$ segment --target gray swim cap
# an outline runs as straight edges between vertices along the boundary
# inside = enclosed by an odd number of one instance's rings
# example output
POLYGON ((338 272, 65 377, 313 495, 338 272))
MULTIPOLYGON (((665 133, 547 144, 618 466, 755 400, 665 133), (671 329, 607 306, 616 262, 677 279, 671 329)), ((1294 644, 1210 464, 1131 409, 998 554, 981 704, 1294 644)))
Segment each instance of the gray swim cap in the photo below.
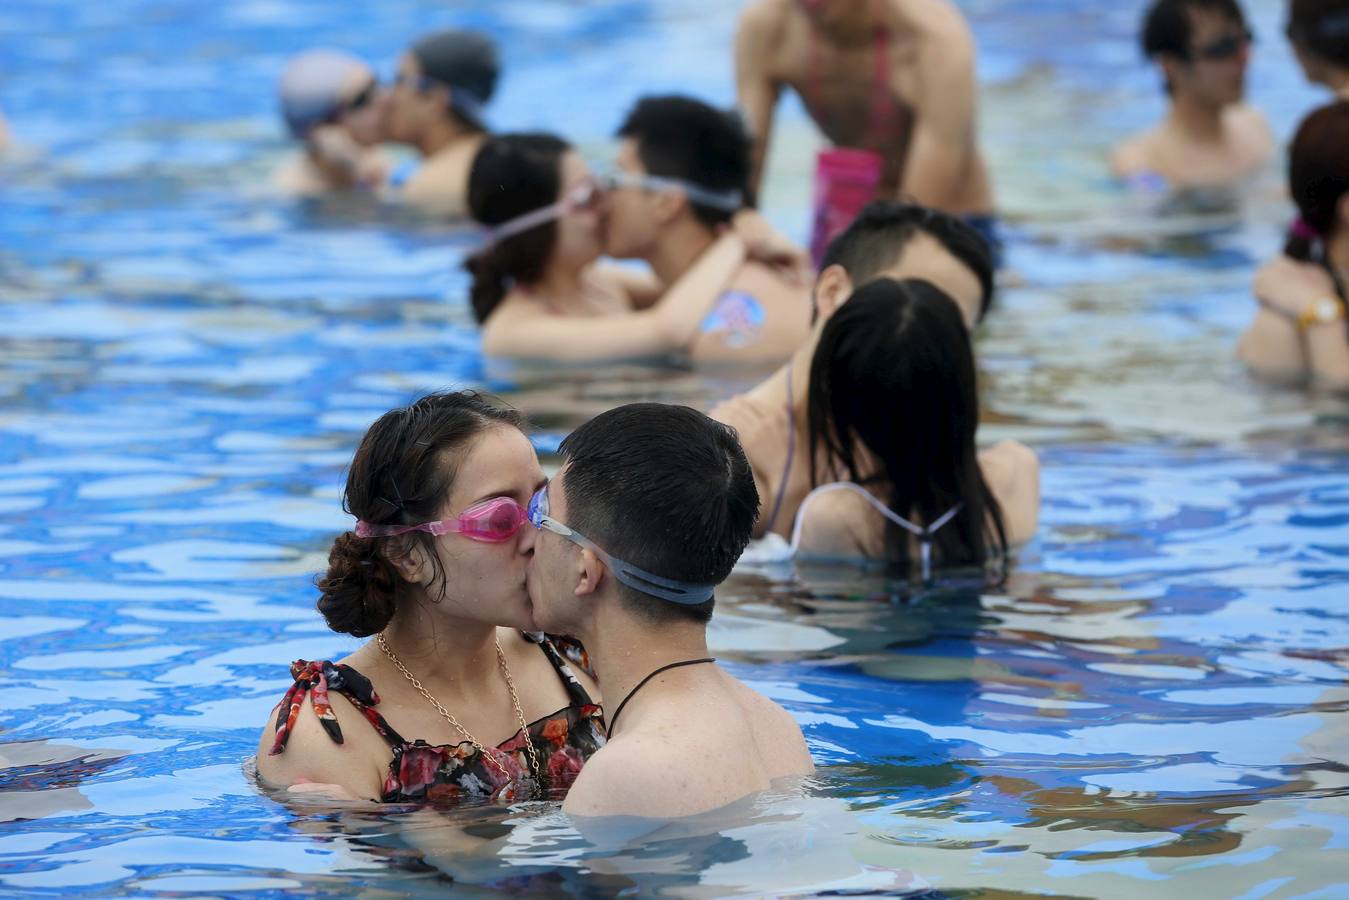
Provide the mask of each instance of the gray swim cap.
POLYGON ((451 104, 453 111, 475 128, 487 131, 483 107, 493 96, 499 72, 499 59, 495 44, 486 35, 471 31, 452 29, 425 36, 412 45, 411 52, 417 59, 424 76, 450 88, 452 93, 451 104))
POLYGON ((369 69, 365 63, 355 56, 343 52, 330 50, 313 50, 298 55, 287 64, 280 81, 280 101, 282 114, 292 134, 297 138, 304 139, 313 128, 330 118, 342 106, 342 89, 348 85, 353 72, 369 69))

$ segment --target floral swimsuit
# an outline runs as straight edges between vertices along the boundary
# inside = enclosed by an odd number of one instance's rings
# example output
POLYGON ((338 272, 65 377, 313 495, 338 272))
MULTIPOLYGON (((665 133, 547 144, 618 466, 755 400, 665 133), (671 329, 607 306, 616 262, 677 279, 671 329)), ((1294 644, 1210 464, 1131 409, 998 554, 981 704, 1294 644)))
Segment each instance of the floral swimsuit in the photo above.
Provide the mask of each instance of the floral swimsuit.
POLYGON ((488 798, 507 801, 537 797, 558 799, 565 794, 587 759, 606 743, 607 732, 601 708, 595 704, 568 666, 568 660, 590 672, 589 661, 582 645, 567 638, 524 633, 525 638, 537 644, 555 668, 571 701, 568 706, 529 725, 527 738, 521 730, 487 753, 510 775, 508 779, 467 740, 453 745, 431 745, 420 739, 409 742, 399 735, 374 708, 380 702, 371 682, 350 666, 323 661, 295 660, 290 669, 295 681, 278 708, 276 736, 270 755, 282 753, 307 695, 311 698, 312 706, 323 728, 336 743, 343 743, 342 731, 328 701, 329 690, 339 691, 391 746, 393 754, 379 798, 384 802, 424 802, 455 803, 467 798, 488 798), (539 792, 529 790, 529 763, 524 740, 532 741, 539 767, 539 792))

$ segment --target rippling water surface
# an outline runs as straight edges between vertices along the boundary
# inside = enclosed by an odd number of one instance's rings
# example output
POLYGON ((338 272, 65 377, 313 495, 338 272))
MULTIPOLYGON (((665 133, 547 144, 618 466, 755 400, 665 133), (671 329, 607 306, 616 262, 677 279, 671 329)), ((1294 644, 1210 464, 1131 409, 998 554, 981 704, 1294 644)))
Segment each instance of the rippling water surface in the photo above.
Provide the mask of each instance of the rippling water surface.
MULTIPOLYGON (((494 114, 500 124, 565 130, 601 160, 623 107, 644 91, 680 89, 728 103, 734 5, 711 1, 330 4, 313 0, 240 2, 12 0, 0 8, 0 101, 24 147, 0 163, 0 892, 81 894, 434 891, 613 893, 627 889, 716 895, 933 888, 990 895, 1327 897, 1348 895, 1349 409, 1343 401, 1254 384, 1231 359, 1236 334, 1250 313, 1249 277, 1289 216, 1275 170, 1233 202, 1169 208, 1112 189, 1101 159, 1111 142, 1158 114, 1159 89, 1133 48, 1134 5, 1044 0, 972 0, 965 4, 982 47, 984 131, 1011 237, 1008 283, 980 337, 987 440, 1013 436, 1036 445, 1044 464, 1043 526, 1002 591, 950 586, 912 597, 863 573, 826 568, 746 569, 724 590, 712 638, 733 671, 793 711, 821 767, 817 785, 629 842, 584 841, 552 807, 440 812, 291 809, 256 792, 245 763, 292 658, 338 657, 352 646, 320 624, 310 580, 337 529, 343 466, 374 416, 430 388, 486 384, 531 413, 543 452, 594 411, 640 396, 709 404, 752 376, 613 368, 561 371, 484 368, 466 309, 462 229, 419 223, 361 203, 295 204, 267 195, 266 174, 284 149, 272 105, 273 80, 287 54, 315 43, 345 46, 387 63, 412 34, 447 23, 480 25, 500 36, 510 66, 494 114)), ((1278 32, 1279 3, 1251 3, 1260 35, 1252 88, 1284 138, 1318 96, 1302 84, 1278 32)), ((768 212, 799 235, 813 136, 789 107, 776 150, 768 212)))

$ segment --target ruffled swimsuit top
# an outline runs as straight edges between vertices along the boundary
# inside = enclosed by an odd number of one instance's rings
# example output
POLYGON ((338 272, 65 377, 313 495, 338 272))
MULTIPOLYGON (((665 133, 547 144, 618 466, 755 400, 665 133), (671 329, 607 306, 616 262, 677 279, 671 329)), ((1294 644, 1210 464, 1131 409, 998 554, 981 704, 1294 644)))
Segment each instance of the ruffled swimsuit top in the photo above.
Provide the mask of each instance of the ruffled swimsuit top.
POLYGON ((452 745, 432 745, 421 739, 409 741, 396 732, 375 708, 380 701, 370 680, 350 666, 323 661, 296 660, 290 668, 294 681, 278 708, 276 736, 270 755, 282 753, 307 695, 325 732, 337 743, 343 743, 342 732, 328 699, 330 690, 343 695, 391 747, 393 754, 381 791, 380 801, 456 803, 470 797, 508 801, 537 798, 560 798, 572 784, 587 759, 606 743, 607 733, 602 711, 570 670, 569 662, 591 671, 584 647, 569 638, 524 633, 524 637, 536 644, 552 663, 567 693, 570 705, 534 722, 495 747, 484 748, 501 768, 488 761, 468 740, 452 745), (532 743, 539 769, 536 790, 531 777, 525 741, 532 743))

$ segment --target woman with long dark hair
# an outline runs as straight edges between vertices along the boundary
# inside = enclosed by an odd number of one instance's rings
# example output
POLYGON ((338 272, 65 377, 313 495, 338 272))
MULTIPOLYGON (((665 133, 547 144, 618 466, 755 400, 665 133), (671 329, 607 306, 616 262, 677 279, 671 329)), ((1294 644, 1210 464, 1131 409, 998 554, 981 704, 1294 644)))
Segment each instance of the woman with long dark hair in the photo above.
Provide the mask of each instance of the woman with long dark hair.
POLYGON ((264 782, 297 790, 318 788, 335 797, 395 802, 560 797, 605 738, 605 725, 580 645, 538 634, 525 584, 529 552, 518 532, 526 522, 524 508, 545 478, 517 414, 469 392, 433 395, 379 417, 363 438, 349 471, 343 505, 358 521, 332 543, 327 572, 319 580, 319 610, 333 631, 373 639, 339 662, 297 660, 290 666, 294 683, 273 713, 258 743, 257 768, 264 782))
MULTIPOLYGON (((546 133, 500 135, 487 140, 475 159, 469 181, 469 207, 474 220, 486 227, 485 246, 464 263, 472 277, 471 305, 481 329, 484 352, 490 356, 573 361, 660 356, 693 351, 704 319, 748 257, 777 261, 781 248, 737 227, 726 230, 675 283, 664 289, 655 279, 628 269, 598 263, 604 246, 605 185, 590 172, 581 156, 563 140, 546 133)), ((675 187, 693 196, 699 188, 682 184, 675 187)), ((717 201, 717 196, 698 196, 701 203, 717 201)))
POLYGON ((1349 390, 1349 155, 1349 100, 1342 100, 1312 112, 1298 129, 1289 153, 1289 189, 1299 214, 1291 228, 1283 254, 1263 267, 1253 286, 1260 307, 1242 339, 1237 353, 1258 374, 1285 380, 1310 380, 1335 390, 1349 390))
POLYGON ((793 542, 809 552, 883 558, 900 571, 919 571, 926 579, 934 566, 1003 566, 1009 547, 1030 538, 1038 518, 1039 494, 1038 463, 1032 450, 1008 440, 980 454, 975 439, 979 416, 975 366, 970 341, 956 303, 928 281, 880 279, 857 290, 827 321, 812 361, 806 400, 806 435, 812 488, 793 515, 793 542))
MULTIPOLYGON (((767 534, 788 540, 791 553, 883 559, 899 570, 928 577, 935 566, 1002 566, 1009 548, 1032 537, 1039 517, 1039 468, 1033 451, 1009 440, 980 452, 975 443, 979 412, 973 351, 959 307, 945 292, 926 281, 879 278, 858 289, 834 310, 823 326, 807 371, 789 364, 779 376, 785 384, 786 458, 782 461, 777 431, 754 427, 754 420, 721 407, 722 420, 747 425, 741 437, 758 479, 762 474, 760 523, 767 534)), ((780 551, 763 546, 759 558, 774 558, 780 551)))

